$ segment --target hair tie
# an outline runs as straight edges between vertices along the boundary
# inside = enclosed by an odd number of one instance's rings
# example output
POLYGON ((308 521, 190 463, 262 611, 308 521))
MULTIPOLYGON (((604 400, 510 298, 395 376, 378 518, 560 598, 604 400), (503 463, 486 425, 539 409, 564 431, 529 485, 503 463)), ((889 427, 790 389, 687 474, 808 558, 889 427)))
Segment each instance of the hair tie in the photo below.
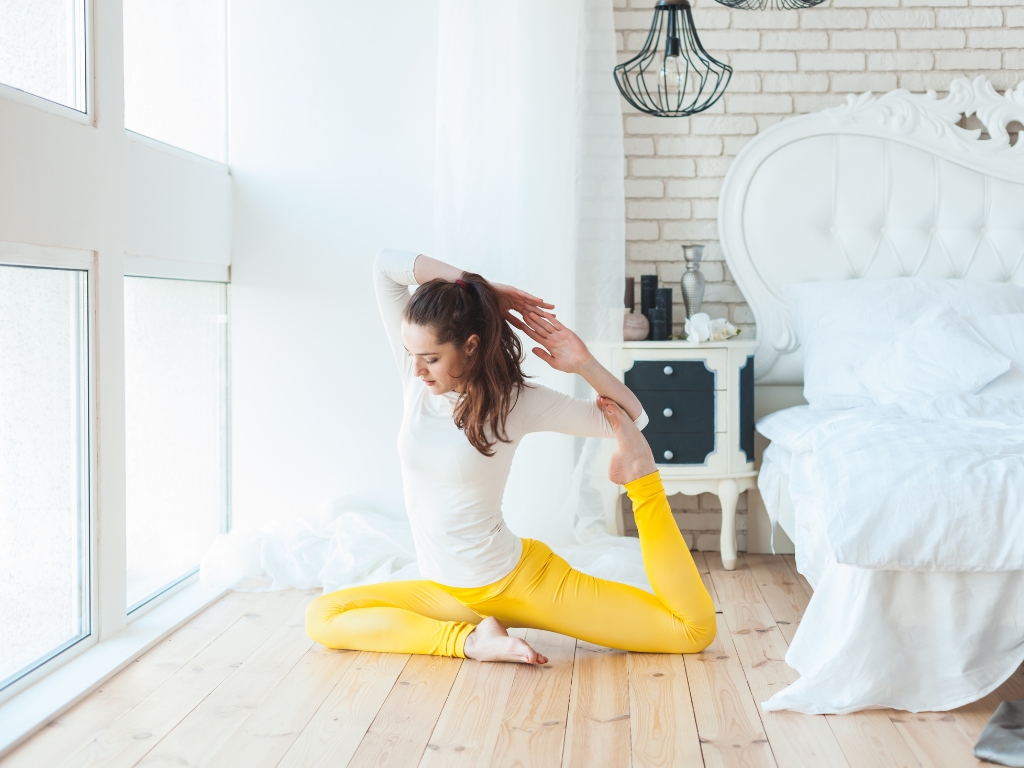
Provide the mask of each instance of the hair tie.
POLYGON ((463 289, 467 289, 468 287, 466 282, 461 279, 456 279, 455 282, 456 285, 463 289))

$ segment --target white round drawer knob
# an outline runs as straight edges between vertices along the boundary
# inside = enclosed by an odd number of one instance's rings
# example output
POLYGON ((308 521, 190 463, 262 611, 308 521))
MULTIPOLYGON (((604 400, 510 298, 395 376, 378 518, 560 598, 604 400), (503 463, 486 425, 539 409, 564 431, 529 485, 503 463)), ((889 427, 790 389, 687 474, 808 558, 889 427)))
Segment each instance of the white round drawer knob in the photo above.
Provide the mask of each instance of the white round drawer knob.
POLYGON ((667 418, 669 418, 673 416, 673 412, 671 408, 665 408, 663 411, 663 415, 667 418))
POLYGON ((666 450, 663 455, 666 460, 672 460, 674 456, 674 453, 670 450, 666 450))
POLYGON ((665 366, 663 370, 664 374, 667 375, 672 375, 674 369, 670 366, 665 366))

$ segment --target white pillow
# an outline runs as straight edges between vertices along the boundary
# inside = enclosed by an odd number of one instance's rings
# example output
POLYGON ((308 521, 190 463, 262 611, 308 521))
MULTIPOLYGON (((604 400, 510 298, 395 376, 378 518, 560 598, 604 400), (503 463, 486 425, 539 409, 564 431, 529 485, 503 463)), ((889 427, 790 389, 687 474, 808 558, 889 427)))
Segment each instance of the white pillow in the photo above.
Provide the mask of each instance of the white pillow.
POLYGON ((997 378, 981 390, 980 395, 1016 399, 1024 399, 1024 314, 1007 314, 965 318, 968 322, 991 347, 1011 360, 1012 366, 1010 370, 997 378))
POLYGON ((936 306, 927 312, 912 325, 882 344, 858 366, 857 373, 861 383, 877 404, 890 404, 906 396, 921 396, 930 398, 942 395, 960 395, 976 393, 1011 367, 1010 359, 992 348, 967 322, 948 307, 936 306))
POLYGON ((789 310, 802 351, 804 363, 804 396, 813 408, 845 408, 871 404, 873 399, 856 374, 857 367, 883 343, 910 326, 927 310, 937 305, 950 306, 962 317, 1017 313, 1024 313, 1024 287, 1003 283, 931 278, 904 277, 900 278, 817 281, 790 285, 784 290, 789 310))

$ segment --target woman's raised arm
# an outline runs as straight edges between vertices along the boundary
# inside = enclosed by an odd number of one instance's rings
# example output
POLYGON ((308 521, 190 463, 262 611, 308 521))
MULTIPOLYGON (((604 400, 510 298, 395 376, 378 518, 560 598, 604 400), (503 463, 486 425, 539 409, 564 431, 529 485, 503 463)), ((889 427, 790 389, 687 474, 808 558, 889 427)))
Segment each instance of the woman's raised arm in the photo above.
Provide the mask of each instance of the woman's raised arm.
POLYGON ((454 282, 462 276, 463 270, 448 264, 421 254, 415 265, 415 275, 417 284, 422 284, 438 278, 448 282, 454 282))
POLYGON ((639 418, 643 410, 639 400, 627 386, 599 363, 580 338, 572 331, 559 322, 552 313, 536 311, 524 317, 526 322, 513 318, 510 322, 542 346, 532 349, 535 354, 557 370, 582 376, 598 394, 614 401, 635 421, 639 418))
POLYGON ((401 326, 403 310, 410 297, 408 287, 416 283, 414 272, 414 264, 426 258, 413 251, 404 251, 393 249, 380 249, 374 262, 374 286, 382 319, 395 360, 403 377, 408 375, 407 356, 401 336, 401 326))

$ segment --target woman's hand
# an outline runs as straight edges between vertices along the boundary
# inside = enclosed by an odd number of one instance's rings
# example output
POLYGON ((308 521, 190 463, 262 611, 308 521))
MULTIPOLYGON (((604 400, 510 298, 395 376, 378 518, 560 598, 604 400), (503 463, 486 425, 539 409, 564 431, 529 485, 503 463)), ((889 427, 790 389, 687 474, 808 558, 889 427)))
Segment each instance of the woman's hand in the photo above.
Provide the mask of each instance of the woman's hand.
POLYGON ((559 322, 555 315, 537 308, 523 315, 523 321, 509 314, 508 321, 542 346, 531 350, 554 369, 568 373, 581 373, 593 357, 581 339, 572 331, 559 322))
POLYGON ((562 325, 554 315, 541 309, 537 309, 524 316, 522 320, 508 314, 508 321, 542 346, 533 348, 534 353, 556 370, 582 376, 598 395, 619 404, 632 420, 639 418, 643 410, 640 402, 634 393, 621 381, 607 370, 590 352, 584 343, 574 332, 562 325))
POLYGON ((509 313, 513 311, 524 317, 538 310, 553 309, 555 305, 545 302, 541 299, 521 290, 509 285, 492 283, 492 286, 498 294, 501 310, 507 321, 515 325, 514 320, 519 320, 509 313))

